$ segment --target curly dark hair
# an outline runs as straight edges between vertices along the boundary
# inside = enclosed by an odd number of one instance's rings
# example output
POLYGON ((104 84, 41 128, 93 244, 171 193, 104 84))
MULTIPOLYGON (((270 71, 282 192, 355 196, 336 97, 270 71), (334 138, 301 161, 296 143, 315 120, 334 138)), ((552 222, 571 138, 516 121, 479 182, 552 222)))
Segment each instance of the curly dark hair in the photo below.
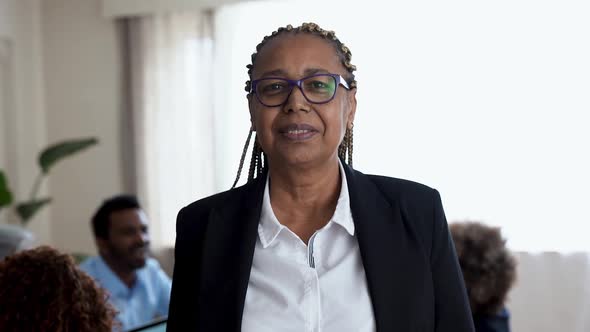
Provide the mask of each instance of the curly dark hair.
POLYGON ((23 251, 7 257, 0 262, 0 331, 18 331, 23 332, 34 331, 55 332, 110 332, 115 324, 114 319, 116 312, 108 302, 107 293, 97 286, 93 279, 78 268, 71 256, 63 254, 50 247, 43 246, 31 250, 23 251))
POLYGON ((504 306, 508 292, 516 280, 516 260, 506 246, 506 241, 502 236, 500 228, 487 226, 477 222, 466 221, 450 224, 450 230, 452 235, 468 293, 472 314, 497 314, 504 306))

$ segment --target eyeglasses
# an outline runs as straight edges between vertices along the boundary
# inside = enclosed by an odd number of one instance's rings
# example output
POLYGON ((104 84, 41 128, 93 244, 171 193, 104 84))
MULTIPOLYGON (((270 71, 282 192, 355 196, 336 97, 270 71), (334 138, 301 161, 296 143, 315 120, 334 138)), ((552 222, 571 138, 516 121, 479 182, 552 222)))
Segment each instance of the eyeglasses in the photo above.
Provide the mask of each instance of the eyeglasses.
POLYGON ((280 106, 286 103, 295 86, 299 88, 307 101, 314 104, 324 104, 330 102, 335 96, 337 88, 340 84, 349 91, 350 87, 342 76, 338 74, 317 74, 311 76, 305 77, 299 80, 292 80, 275 77, 264 78, 252 81, 250 93, 254 93, 261 104, 268 107, 275 107, 280 106))

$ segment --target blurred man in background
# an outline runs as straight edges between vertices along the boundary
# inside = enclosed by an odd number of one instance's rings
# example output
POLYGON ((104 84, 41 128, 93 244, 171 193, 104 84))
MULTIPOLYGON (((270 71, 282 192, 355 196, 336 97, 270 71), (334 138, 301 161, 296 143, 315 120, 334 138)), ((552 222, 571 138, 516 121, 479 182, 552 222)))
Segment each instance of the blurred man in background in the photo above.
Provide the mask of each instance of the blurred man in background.
POLYGON ((167 316, 171 286, 171 280, 160 267, 157 261, 149 256, 149 240, 147 218, 135 196, 121 195, 105 200, 92 218, 92 226, 99 255, 88 259, 81 264, 81 268, 94 278, 103 287, 110 293, 110 300, 118 311, 117 318, 125 330, 139 326, 161 317, 167 316))

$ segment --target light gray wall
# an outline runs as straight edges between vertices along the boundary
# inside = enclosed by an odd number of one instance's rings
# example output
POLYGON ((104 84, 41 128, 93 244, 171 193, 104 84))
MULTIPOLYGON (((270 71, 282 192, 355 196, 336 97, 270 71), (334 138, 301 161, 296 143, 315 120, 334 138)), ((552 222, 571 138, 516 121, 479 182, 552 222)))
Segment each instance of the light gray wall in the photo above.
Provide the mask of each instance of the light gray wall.
POLYGON ((52 241, 58 248, 71 252, 94 252, 95 248, 89 224, 90 218, 97 206, 104 198, 123 191, 123 160, 121 119, 125 111, 120 32, 115 21, 104 18, 100 10, 100 0, 44 0, 41 7, 42 19, 42 34, 44 59, 48 141, 53 142, 76 137, 95 136, 100 140, 99 145, 58 165, 52 172, 50 180, 51 193, 54 198, 51 214, 52 241))
MULTIPOLYGON (((42 55, 40 36, 40 0, 0 0, 0 38, 4 46, 4 60, 1 76, 3 93, 0 115, 3 126, 0 130, 4 130, 0 139, 1 150, 3 155, 0 159, 0 168, 7 171, 8 180, 16 200, 21 201, 27 198, 38 171, 36 160, 38 151, 47 144, 46 112, 44 105, 42 55)), ((46 209, 31 221, 28 227, 34 232, 40 243, 51 243, 51 230, 49 218, 50 209, 46 209)), ((14 221, 14 215, 8 214, 3 210, 4 221, 14 221)), ((47 193, 47 188, 43 188, 42 193, 47 193)))
POLYGON ((107 17, 115 17, 130 16, 177 11, 186 11, 195 10, 212 9, 224 5, 248 2, 254 0, 101 0, 103 14, 107 17))

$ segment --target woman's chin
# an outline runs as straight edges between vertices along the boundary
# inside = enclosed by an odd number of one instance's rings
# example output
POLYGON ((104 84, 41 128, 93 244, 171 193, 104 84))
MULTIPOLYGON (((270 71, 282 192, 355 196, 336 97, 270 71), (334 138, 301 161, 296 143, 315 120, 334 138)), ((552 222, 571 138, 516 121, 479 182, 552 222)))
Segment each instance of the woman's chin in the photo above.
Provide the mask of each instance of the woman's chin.
MULTIPOLYGON (((315 153, 310 153, 310 151, 292 151, 289 153, 282 153, 280 158, 276 158, 277 162, 276 163, 278 167, 283 168, 306 168, 315 167, 321 165, 329 161, 329 156, 325 156, 315 153)), ((276 164, 274 163, 271 161, 272 164, 276 164)))

